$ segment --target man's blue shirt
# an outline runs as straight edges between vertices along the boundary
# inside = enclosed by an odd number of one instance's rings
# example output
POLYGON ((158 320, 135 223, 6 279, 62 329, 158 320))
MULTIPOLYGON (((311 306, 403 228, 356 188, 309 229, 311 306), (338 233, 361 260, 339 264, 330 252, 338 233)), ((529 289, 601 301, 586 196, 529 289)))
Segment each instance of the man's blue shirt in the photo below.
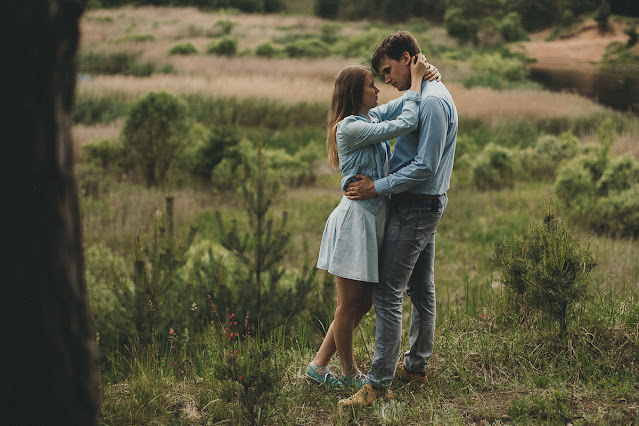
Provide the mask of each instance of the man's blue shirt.
POLYGON ((458 124, 457 111, 451 95, 443 83, 437 82, 423 81, 422 86, 422 92, 419 115, 419 124, 417 129, 403 136, 397 138, 394 152, 389 164, 390 170, 389 176, 374 181, 375 189, 379 195, 395 194, 405 192, 420 194, 439 195, 444 194, 449 189, 454 157, 458 124))

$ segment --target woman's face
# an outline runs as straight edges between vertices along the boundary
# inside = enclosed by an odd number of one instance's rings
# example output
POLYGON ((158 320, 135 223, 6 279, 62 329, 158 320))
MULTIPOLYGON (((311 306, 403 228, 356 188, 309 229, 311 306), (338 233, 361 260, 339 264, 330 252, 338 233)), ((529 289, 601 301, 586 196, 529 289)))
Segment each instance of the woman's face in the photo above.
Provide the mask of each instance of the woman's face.
POLYGON ((372 73, 368 72, 364 79, 364 83, 362 99, 362 106, 360 112, 366 115, 370 109, 376 107, 378 103, 378 95, 379 91, 376 86, 373 78, 372 73))

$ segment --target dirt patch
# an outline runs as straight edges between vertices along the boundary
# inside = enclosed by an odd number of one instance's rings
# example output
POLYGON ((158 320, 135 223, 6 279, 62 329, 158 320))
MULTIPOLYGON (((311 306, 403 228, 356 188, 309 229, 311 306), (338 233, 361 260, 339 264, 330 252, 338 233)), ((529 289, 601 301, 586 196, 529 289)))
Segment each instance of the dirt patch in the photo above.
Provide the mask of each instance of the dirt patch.
POLYGON ((577 30, 568 37, 550 41, 545 41, 549 34, 548 30, 531 35, 531 41, 522 43, 525 54, 538 60, 536 66, 573 66, 601 61, 608 45, 613 41, 626 42, 628 37, 624 32, 627 25, 623 20, 610 20, 611 30, 602 34, 599 30, 595 21, 591 20, 585 23, 577 30))

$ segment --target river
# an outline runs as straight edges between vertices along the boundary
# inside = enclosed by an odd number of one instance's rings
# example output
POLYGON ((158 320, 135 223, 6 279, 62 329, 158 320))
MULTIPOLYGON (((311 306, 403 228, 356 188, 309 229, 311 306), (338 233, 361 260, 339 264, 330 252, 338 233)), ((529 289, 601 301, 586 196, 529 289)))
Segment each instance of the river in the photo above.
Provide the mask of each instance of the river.
POLYGON ((583 65, 541 66, 537 65, 531 68, 530 78, 552 91, 572 91, 592 99, 601 104, 623 112, 630 112, 639 116, 639 71, 617 70, 604 70, 592 65, 583 65))

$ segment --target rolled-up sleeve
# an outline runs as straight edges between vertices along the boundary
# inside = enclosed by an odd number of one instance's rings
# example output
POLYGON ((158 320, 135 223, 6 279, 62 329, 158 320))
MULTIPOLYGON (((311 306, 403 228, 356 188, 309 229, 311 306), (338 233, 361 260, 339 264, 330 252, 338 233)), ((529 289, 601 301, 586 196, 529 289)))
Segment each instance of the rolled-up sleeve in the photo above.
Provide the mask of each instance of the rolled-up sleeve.
POLYGON ((409 91, 403 95, 404 99, 399 103, 395 102, 388 107, 377 107, 375 113, 377 118, 385 121, 375 122, 371 122, 360 118, 356 116, 347 117, 339 128, 345 147, 351 150, 355 150, 368 145, 395 138, 416 129, 419 122, 419 108, 420 96, 415 91, 409 91), (401 113, 394 119, 390 120, 384 120, 386 117, 390 117, 392 113, 398 109, 398 105, 402 105, 401 113))

